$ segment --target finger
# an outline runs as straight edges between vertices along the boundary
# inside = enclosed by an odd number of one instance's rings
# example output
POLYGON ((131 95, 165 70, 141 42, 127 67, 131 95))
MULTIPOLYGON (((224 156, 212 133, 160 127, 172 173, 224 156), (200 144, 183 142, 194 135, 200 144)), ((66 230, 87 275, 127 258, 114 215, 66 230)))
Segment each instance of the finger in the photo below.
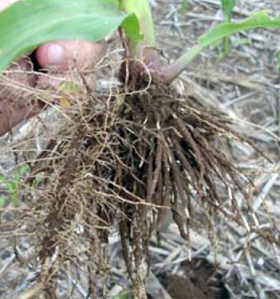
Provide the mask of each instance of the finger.
MULTIPOLYGON (((95 43, 87 41, 58 41, 45 44, 39 47, 36 52, 36 57, 39 63, 43 68, 50 69, 56 71, 65 71, 71 68, 76 67, 81 70, 85 69, 89 69, 93 67, 98 61, 102 55, 104 51, 104 46, 99 43, 95 43)), ((0 11, 6 8, 12 4, 21 0, 0 0, 0 11)))
POLYGON ((22 120, 26 119, 35 113, 38 109, 35 107, 36 105, 31 104, 32 98, 29 91, 26 87, 30 86, 34 86, 35 82, 35 76, 31 73, 32 68, 32 64, 28 57, 21 57, 18 61, 10 65, 9 69, 5 73, 1 78, 0 83, 0 136, 10 130, 14 126, 21 122, 22 120))
POLYGON ((12 4, 19 1, 20 0, 1 0, 0 3, 0 11, 4 10, 6 8, 12 4))
POLYGON ((43 68, 52 70, 60 72, 68 70, 72 68, 78 68, 79 70, 83 70, 93 68, 100 59, 105 49, 103 45, 99 43, 95 43, 87 41, 58 41, 45 44, 39 47, 36 51, 36 58, 38 62, 43 68))
POLYGON ((10 104, 11 103, 6 103, 2 100, 0 103, 0 136, 1 136, 12 129, 15 126, 24 120, 38 113, 40 109, 40 108, 34 105, 27 105, 19 107, 12 108, 10 104))

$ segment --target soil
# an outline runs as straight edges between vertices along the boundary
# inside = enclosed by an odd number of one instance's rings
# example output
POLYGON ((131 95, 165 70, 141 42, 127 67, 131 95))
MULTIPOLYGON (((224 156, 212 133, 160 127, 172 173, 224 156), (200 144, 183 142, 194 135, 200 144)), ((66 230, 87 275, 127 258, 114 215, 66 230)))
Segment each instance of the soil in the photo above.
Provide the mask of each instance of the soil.
POLYGON ((186 261, 181 263, 179 272, 183 272, 183 275, 169 274, 166 273, 162 275, 161 281, 172 298, 177 299, 230 299, 229 294, 224 285, 222 281, 222 276, 216 273, 216 270, 211 263, 204 259, 200 259, 196 258, 190 262, 186 261))

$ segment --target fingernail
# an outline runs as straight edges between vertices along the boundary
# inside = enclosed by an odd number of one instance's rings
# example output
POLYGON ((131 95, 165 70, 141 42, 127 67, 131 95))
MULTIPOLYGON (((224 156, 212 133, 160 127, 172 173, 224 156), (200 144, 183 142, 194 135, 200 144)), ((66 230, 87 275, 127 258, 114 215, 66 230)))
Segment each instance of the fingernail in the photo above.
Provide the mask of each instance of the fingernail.
POLYGON ((63 63, 65 51, 63 47, 59 45, 55 44, 51 44, 49 47, 48 52, 48 64, 51 65, 59 65, 63 63))

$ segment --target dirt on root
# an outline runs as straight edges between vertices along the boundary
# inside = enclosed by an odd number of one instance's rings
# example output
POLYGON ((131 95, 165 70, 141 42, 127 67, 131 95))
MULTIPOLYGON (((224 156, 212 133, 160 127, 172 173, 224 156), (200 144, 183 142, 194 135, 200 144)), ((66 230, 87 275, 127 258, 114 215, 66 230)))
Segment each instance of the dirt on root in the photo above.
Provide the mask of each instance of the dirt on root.
MULTIPOLYGON (((154 230, 158 231, 166 215, 165 208, 160 209, 144 204, 148 193, 156 189, 152 199, 160 200, 154 197, 166 172, 173 181, 172 171, 165 170, 165 163, 156 168, 156 157, 160 141, 156 118, 166 109, 161 98, 149 115, 149 121, 145 121, 147 106, 154 98, 154 86, 148 91, 146 85, 136 90, 136 94, 114 93, 104 99, 109 104, 105 110, 103 99, 94 98, 93 93, 88 93, 80 116, 77 107, 73 109, 75 113, 66 113, 74 123, 63 120, 63 124, 43 154, 37 157, 41 162, 32 164, 34 179, 31 187, 23 191, 20 208, 1 212, 1 276, 1 297, 6 298, 17 298, 19 294, 30 287, 46 293, 50 285, 48 296, 84 298, 83 288, 100 298, 115 286, 128 286, 125 268, 119 255, 108 253, 115 258, 110 264, 106 250, 108 246, 108 235, 112 235, 112 227, 120 226, 125 237, 126 258, 134 276, 134 266, 129 261, 139 260, 144 250, 138 250, 138 259, 132 259, 136 252, 130 244, 132 237, 146 231, 152 221, 154 230), (137 138, 144 140, 145 147, 149 146, 146 159, 137 146, 137 138), (148 177, 143 174, 142 169, 149 169, 149 160, 151 165, 152 187, 147 188, 148 177), (131 195, 134 179, 141 196, 137 197, 131 195), (12 261, 14 253, 16 257, 9 268, 7 263, 12 261), (107 276, 116 274, 111 282, 107 276), (121 168, 123 172, 116 175, 116 170, 121 168), (139 100, 131 106, 132 98, 139 100), (22 252, 31 254, 23 258, 22 252), (130 138, 125 143, 124 134, 130 138), (67 295, 60 290, 68 290, 67 295), (120 116, 124 117, 123 126, 120 116), (49 277, 54 277, 52 284, 49 277), (75 278, 71 283, 69 277, 75 278)), ((230 56, 221 61, 217 59, 220 52, 215 48, 205 50, 203 55, 190 65, 177 83, 183 93, 198 95, 201 106, 194 100, 160 88, 160 94, 169 99, 176 98, 172 110, 177 115, 189 114, 190 125, 187 129, 195 141, 202 141, 194 135, 195 127, 210 144, 210 154, 201 148, 202 156, 208 164, 216 164, 212 151, 220 149, 233 164, 241 163, 241 167, 254 173, 255 183, 262 196, 252 191, 247 201, 240 200, 240 187, 234 188, 238 204, 235 208, 229 199, 231 192, 219 177, 225 178, 216 169, 216 176, 210 177, 223 203, 221 213, 234 221, 222 216, 217 220, 215 216, 216 206, 207 198, 197 198, 198 192, 191 186, 191 218, 186 217, 184 204, 177 198, 163 203, 173 210, 173 216, 181 225, 181 235, 187 237, 190 229, 191 252, 207 247, 201 254, 215 265, 215 253, 223 272, 224 280, 233 298, 262 297, 279 298, 279 288, 277 254, 274 242, 280 231, 271 219, 279 219, 278 199, 279 195, 279 164, 267 167, 255 152, 241 142, 232 146, 230 140, 239 137, 214 129, 213 123, 202 116, 209 114, 205 105, 222 106, 241 125, 244 133, 254 138, 260 148, 277 161, 279 154, 279 143, 278 104, 279 92, 276 57, 278 34, 277 30, 261 29, 238 35, 233 41, 247 37, 251 42, 232 47, 230 56), (238 214, 251 224, 253 216, 256 220, 249 232, 243 225, 235 226, 238 214), (264 198, 269 212, 261 206, 264 198), (243 240, 256 240, 253 245, 243 240), (237 211, 242 208, 242 215, 237 211)), ((220 1, 189 0, 187 10, 180 10, 181 1, 160 1, 151 1, 154 5, 160 45, 171 60, 176 58, 184 49, 194 45, 198 36, 213 25, 221 22, 220 1)), ((189 259, 189 250, 173 225, 166 238, 158 238, 162 245, 150 254, 161 258, 160 263, 168 257, 174 278, 193 288, 207 290, 203 286, 176 269, 177 259, 189 259), (170 256, 182 245, 182 256, 170 256)), ((238 21, 258 10, 270 8, 277 12, 275 1, 251 1, 239 0, 233 16, 233 21, 238 21)), ((196 155, 191 147, 184 146, 182 151, 172 151, 181 180, 195 182, 182 172, 181 156, 191 158, 191 173, 200 176, 201 170, 193 159, 196 155)), ((165 121, 161 125, 168 146, 163 151, 171 146, 174 135, 176 142, 180 141, 181 130, 172 132, 165 121)), ((11 144, 17 158, 30 152, 29 142, 18 142, 19 146, 11 144)), ((1 153, 1 166, 11 166, 13 162, 1 153)), ((207 276, 202 272, 194 271, 196 278, 207 276)), ((206 183, 201 190, 209 194, 209 187, 206 183)), ((222 124, 231 129, 226 116, 222 124)), ((171 192, 179 193, 179 189, 172 185, 171 192)), ((209 118, 215 120, 216 111, 212 111, 209 118)), ((38 142, 38 136, 34 134, 31 142, 38 142)), ((46 120, 46 127, 50 128, 52 121, 46 120)), ((157 265, 151 265, 152 271, 158 271, 157 265)), ((179 285, 168 285, 169 291, 179 285)), ((175 120, 170 112, 170 119, 174 125, 175 120)), ((174 298, 179 294, 171 293, 174 298)), ((225 116, 218 111, 218 116, 225 116)))
POLYGON ((109 275, 106 252, 101 248, 109 245, 109 232, 112 226, 117 223, 121 241, 122 252, 128 274, 133 287, 135 298, 145 298, 145 281, 147 273, 143 266, 145 262, 149 263, 149 241, 155 233, 160 243, 160 226, 165 217, 164 209, 171 209, 173 220, 178 227, 181 235, 190 245, 190 228, 199 221, 209 232, 210 239, 214 244, 214 217, 221 215, 242 225, 236 194, 248 198, 244 186, 249 183, 240 173, 232 160, 216 148, 213 142, 233 139, 248 142, 230 128, 230 119, 220 111, 207 109, 198 105, 194 99, 183 97, 166 85, 144 81, 125 89, 106 99, 98 99, 89 93, 89 100, 84 102, 82 112, 71 116, 74 126, 62 128, 56 140, 51 140, 46 150, 42 152, 33 166, 31 175, 27 180, 31 185, 39 175, 44 177, 36 191, 41 194, 34 204, 36 213, 43 209, 46 218, 35 221, 34 233, 40 231, 39 254, 42 265, 46 268, 50 259, 59 247, 57 266, 46 272, 42 272, 38 280, 44 281, 46 288, 55 294, 55 282, 58 272, 66 261, 78 258, 69 246, 69 240, 75 238, 76 232, 73 225, 77 216, 84 229, 90 245, 86 253, 90 261, 98 253, 99 262, 88 266, 89 291, 93 296, 97 296, 97 284, 95 278, 98 273, 104 272, 104 277, 109 275), (232 194, 230 202, 220 195, 223 188, 230 189, 232 194), (198 218, 192 207, 198 203, 202 206, 202 214, 198 218), (99 110, 93 109, 99 104, 99 110))

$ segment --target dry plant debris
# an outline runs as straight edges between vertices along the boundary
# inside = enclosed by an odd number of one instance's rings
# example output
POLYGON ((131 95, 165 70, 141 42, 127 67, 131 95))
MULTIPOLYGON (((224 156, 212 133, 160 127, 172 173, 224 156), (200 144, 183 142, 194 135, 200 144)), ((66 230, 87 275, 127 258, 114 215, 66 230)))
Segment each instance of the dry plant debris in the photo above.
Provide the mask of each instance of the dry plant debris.
MULTIPOLYGON (((234 70, 237 74, 224 75, 206 67, 202 70, 195 69, 180 79, 189 82, 196 80, 201 85, 194 89, 196 82, 186 85, 178 83, 181 94, 174 90, 144 82, 124 90, 111 89, 109 95, 96 96, 86 85, 83 102, 73 98, 73 104, 69 110, 63 111, 64 122, 52 137, 47 146, 31 163, 32 175, 25 179, 21 208, 11 208, 1 215, 2 249, 13 244, 13 253, 4 259, 0 271, 0 277, 5 274, 4 294, 8 297, 5 287, 14 283, 16 292, 9 296, 22 293, 22 298, 38 297, 43 295, 47 298, 63 297, 86 298, 90 291, 92 298, 111 297, 114 284, 125 285, 127 271, 139 297, 146 297, 143 287, 148 265, 145 261, 147 254, 159 263, 150 263, 151 272, 158 274, 163 267, 180 276, 180 262, 193 257, 205 257, 213 264, 223 270, 224 280, 231 297, 277 298, 280 288, 277 276, 279 232, 277 195, 279 191, 278 173, 279 165, 270 165, 256 149, 242 143, 247 140, 234 130, 228 114, 239 120, 240 113, 245 113, 247 105, 253 116, 247 122, 259 122, 250 133, 263 151, 265 141, 273 150, 265 153, 274 161, 277 127, 269 115, 269 107, 275 107, 274 102, 263 110, 257 95, 261 94, 260 86, 266 86, 268 91, 276 92, 269 76, 265 81, 262 77, 254 76, 247 81, 241 80, 238 68, 234 70), (160 230, 170 211, 182 237, 188 241, 186 247, 173 224, 160 238, 160 230), (210 96, 221 100, 223 112, 206 104, 210 96), (115 226, 120 231, 120 245, 110 239, 115 226), (158 232, 157 242, 149 243, 152 230, 158 232), (125 259, 126 267, 118 260, 120 250, 125 259), (240 166, 245 171, 250 183, 240 171, 240 166), (200 103, 194 99, 184 94, 192 94, 200 103), (269 195, 272 200, 262 201, 269 195), (261 129, 267 123, 266 130, 261 129)), ((202 0, 199 5, 196 0, 189 3, 208 14, 216 10, 219 1, 202 0)), ((165 17, 172 18, 171 24, 179 33, 180 17, 176 4, 165 17)), ((199 11, 190 16, 193 23, 219 21, 215 15, 204 19, 199 11)), ((12 149, 16 153, 21 151, 22 143, 15 142, 12 149)), ((214 50, 209 50, 202 59, 208 63, 214 50)), ((172 5, 165 4, 154 8, 159 10, 172 5)), ((221 65, 222 70, 228 73, 228 66, 221 65)), ((231 55, 233 66, 237 57, 231 55)), ((274 97, 268 94, 269 101, 274 97)))
POLYGON ((30 164, 31 170, 23 185, 27 186, 26 197, 32 200, 26 202, 33 213, 21 211, 21 222, 17 223, 18 230, 25 223, 29 223, 28 232, 39 239, 34 244, 41 270, 31 291, 43 292, 51 297, 56 296, 56 287, 59 275, 67 261, 73 266, 78 265, 78 257, 71 245, 77 234, 77 226, 82 226, 83 230, 81 235, 87 239, 88 244, 85 252, 87 256, 88 292, 94 298, 98 296, 97 273, 103 272, 104 284, 110 272, 108 261, 109 235, 110 228, 117 223, 121 242, 122 252, 129 277, 131 281, 135 298, 146 298, 145 282, 149 267, 149 242, 155 231, 160 242, 161 223, 167 217, 165 210, 170 209, 181 236, 191 246, 190 228, 198 223, 208 231, 212 246, 216 247, 217 239, 215 224, 218 215, 250 230, 255 224, 255 216, 250 203, 249 182, 229 157, 214 146, 213 142, 218 139, 220 143, 235 139, 241 142, 250 143, 230 128, 230 118, 219 111, 200 106, 192 99, 182 97, 168 86, 144 81, 133 82, 132 86, 125 86, 125 90, 114 90, 105 98, 97 98, 84 79, 86 92, 82 104, 78 101, 65 113, 71 121, 62 127, 56 138, 51 139, 45 150, 37 156, 34 164, 30 164), (244 216, 239 196, 249 205, 246 210, 248 215, 244 216), (201 206, 199 214, 194 206, 201 206), (225 190, 230 194, 228 198, 224 196, 225 190))

